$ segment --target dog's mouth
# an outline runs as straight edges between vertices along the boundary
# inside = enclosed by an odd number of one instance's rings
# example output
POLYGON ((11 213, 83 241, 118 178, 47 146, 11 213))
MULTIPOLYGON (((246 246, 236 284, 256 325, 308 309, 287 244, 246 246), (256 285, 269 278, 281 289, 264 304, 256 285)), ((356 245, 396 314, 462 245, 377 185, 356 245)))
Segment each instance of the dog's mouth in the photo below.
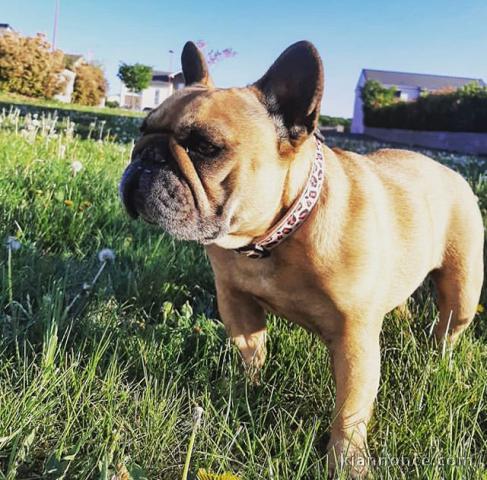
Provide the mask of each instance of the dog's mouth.
POLYGON ((203 244, 210 244, 226 232, 225 223, 221 215, 201 216, 190 187, 177 171, 175 165, 135 160, 126 168, 120 184, 119 191, 122 202, 129 216, 135 219, 141 218, 147 223, 160 227, 173 236, 179 239, 197 241, 203 244))

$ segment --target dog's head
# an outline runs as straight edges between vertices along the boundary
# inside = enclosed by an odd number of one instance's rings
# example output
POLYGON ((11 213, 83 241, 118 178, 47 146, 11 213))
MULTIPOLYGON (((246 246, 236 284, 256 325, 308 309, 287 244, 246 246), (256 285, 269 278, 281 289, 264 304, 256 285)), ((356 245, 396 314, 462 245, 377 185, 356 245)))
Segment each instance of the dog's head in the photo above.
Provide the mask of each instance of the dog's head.
POLYGON ((244 88, 219 89, 214 87, 203 55, 193 43, 187 42, 182 53, 182 66, 186 87, 176 92, 148 115, 141 128, 142 135, 134 147, 131 162, 125 171, 120 186, 121 196, 126 209, 131 216, 158 225, 177 238, 198 241, 205 244, 216 243, 227 248, 237 248, 266 231, 282 207, 283 188, 293 160, 316 128, 323 88, 323 68, 318 52, 310 42, 299 42, 286 49, 262 78, 252 85, 244 88))

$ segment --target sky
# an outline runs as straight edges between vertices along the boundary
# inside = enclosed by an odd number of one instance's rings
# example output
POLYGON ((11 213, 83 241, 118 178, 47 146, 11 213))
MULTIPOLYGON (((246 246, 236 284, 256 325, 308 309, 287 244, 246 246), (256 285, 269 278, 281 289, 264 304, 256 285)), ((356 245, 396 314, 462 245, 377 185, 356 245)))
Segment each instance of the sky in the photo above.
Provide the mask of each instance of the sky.
MULTIPOLYGON (((78 53, 103 64, 109 83, 110 93, 120 93, 120 82, 116 76, 120 62, 132 63, 139 62, 164 70, 180 68, 179 54, 186 40, 204 40, 210 49, 232 48, 238 54, 211 67, 211 74, 218 87, 244 86, 258 79, 285 48, 294 42, 305 39, 315 43, 323 59, 325 72, 325 87, 322 109, 323 114, 352 117, 354 92, 361 69, 368 68, 448 75, 487 79, 487 0, 442 1, 438 0, 286 0, 206 1, 172 0, 60 0, 60 10, 56 46, 67 53, 78 53)), ((56 0, 0 0, 0 23, 8 23, 21 34, 30 35, 41 32, 52 38, 56 0)))

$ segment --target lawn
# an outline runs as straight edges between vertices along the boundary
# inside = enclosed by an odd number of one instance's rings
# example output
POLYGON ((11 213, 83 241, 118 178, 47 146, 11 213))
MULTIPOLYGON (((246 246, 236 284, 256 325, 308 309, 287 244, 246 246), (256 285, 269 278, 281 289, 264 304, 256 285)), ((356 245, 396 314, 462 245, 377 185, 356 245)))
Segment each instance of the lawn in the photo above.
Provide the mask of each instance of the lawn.
POLYGON ((134 117, 144 117, 145 113, 133 110, 122 108, 95 107, 76 104, 66 103, 51 99, 32 98, 17 94, 6 92, 0 92, 0 105, 13 106, 19 108, 24 108, 29 107, 43 109, 54 109, 65 112, 72 116, 80 112, 96 115, 134 117))
POLYGON ((128 142, 138 134, 140 125, 145 114, 141 112, 118 108, 114 109, 68 104, 53 100, 33 99, 15 94, 0 92, 0 113, 6 114, 18 111, 21 116, 28 116, 35 120, 46 119, 55 120, 56 127, 62 130, 74 124, 76 128, 76 134, 82 138, 88 138, 109 139, 121 142, 128 142))
MULTIPOLYGON (((0 479, 66 478, 71 479, 180 479, 193 425, 192 412, 199 405, 204 411, 190 465, 190 479, 202 468, 215 473, 231 472, 245 480, 310 480, 326 478, 324 451, 335 396, 325 347, 313 336, 279 318, 270 317, 269 356, 257 386, 245 377, 237 352, 228 341, 217 317, 212 274, 201 247, 174 241, 152 227, 128 220, 121 207, 117 191, 118 181, 130 154, 130 140, 134 130, 122 131, 115 140, 96 133, 83 140, 73 132, 73 124, 39 117, 25 121, 14 113, 0 115, 0 479)), ((382 378, 376 412, 370 426, 370 451, 377 460, 376 479, 487 479, 487 313, 483 311, 453 352, 431 349, 429 331, 438 314, 427 285, 410 300, 410 317, 395 311, 387 316, 382 337, 382 378)), ((473 185, 487 220, 487 183, 485 159, 430 151, 432 156, 460 170, 473 185)), ((332 137, 330 143, 362 152, 383 146, 375 143, 332 137)), ((486 289, 480 302, 487 303, 486 289)))

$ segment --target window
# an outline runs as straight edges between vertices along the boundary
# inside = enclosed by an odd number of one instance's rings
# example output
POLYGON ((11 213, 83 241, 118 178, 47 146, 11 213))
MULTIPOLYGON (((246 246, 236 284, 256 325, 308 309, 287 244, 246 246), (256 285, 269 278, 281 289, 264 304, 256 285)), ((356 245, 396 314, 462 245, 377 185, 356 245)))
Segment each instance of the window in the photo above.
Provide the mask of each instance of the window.
POLYGON ((403 101, 407 101, 409 97, 408 93, 403 91, 398 90, 395 92, 395 96, 401 100, 403 101))
POLYGON ((160 91, 161 90, 157 89, 155 91, 155 97, 154 102, 157 106, 160 102, 160 91))

